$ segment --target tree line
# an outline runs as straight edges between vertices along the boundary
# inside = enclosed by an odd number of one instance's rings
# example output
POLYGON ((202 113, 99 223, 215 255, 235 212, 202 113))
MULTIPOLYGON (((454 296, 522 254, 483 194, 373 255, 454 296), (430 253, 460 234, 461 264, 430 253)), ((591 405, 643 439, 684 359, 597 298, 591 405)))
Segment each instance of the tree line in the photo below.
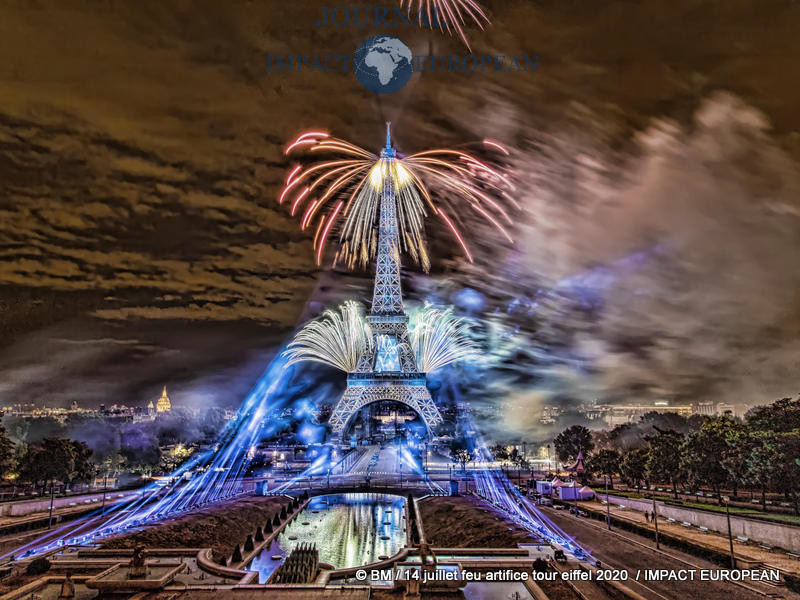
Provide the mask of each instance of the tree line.
POLYGON ((729 414, 722 416, 705 416, 650 413, 642 417, 638 423, 619 425, 608 431, 592 431, 580 425, 571 426, 560 433, 552 443, 561 463, 573 463, 580 452, 584 455, 587 474, 608 477, 611 487, 616 476, 638 491, 653 484, 668 485, 677 499, 679 489, 695 494, 699 489, 708 489, 719 499, 723 490, 730 490, 734 498, 743 487, 760 491, 762 506, 766 507, 766 493, 780 494, 793 506, 796 514, 800 515, 800 399, 783 398, 771 404, 754 408, 741 420, 729 414))
POLYGON ((146 474, 170 472, 186 459, 187 454, 182 452, 164 452, 165 447, 181 445, 186 446, 211 443, 225 424, 224 410, 215 407, 199 412, 178 409, 157 416, 152 420, 137 422, 75 414, 60 422, 53 418, 36 418, 6 417, 0 425, 0 478, 18 487, 27 486, 44 490, 51 484, 62 484, 66 489, 74 483, 88 483, 98 475, 115 474, 122 469, 128 472, 146 474))
POLYGON ((8 435, 4 426, 0 423, 0 470, 4 479, 11 479, 15 483, 25 483, 40 489, 43 495, 48 487, 52 490, 57 482, 68 486, 75 482, 87 482, 94 478, 98 467, 91 461, 92 451, 84 442, 60 438, 45 438, 36 443, 27 445, 15 445, 8 435))

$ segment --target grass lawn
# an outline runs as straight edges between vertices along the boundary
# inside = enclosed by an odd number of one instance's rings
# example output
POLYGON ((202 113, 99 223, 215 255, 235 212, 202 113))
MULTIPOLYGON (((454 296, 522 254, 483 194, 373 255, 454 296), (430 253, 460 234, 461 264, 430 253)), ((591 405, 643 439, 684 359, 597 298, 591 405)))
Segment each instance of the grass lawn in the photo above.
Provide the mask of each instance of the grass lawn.
MULTIPOLYGON (((800 516, 789 514, 764 512, 753 508, 747 508, 731 506, 730 513, 739 516, 756 518, 762 520, 772 521, 796 526, 800 526, 800 516)), ((669 504, 693 509, 706 510, 711 512, 724 513, 726 507, 715 504, 697 502, 676 500, 670 495, 659 493, 654 497, 669 504)), ((653 496, 646 496, 632 491, 622 490, 609 490, 609 494, 635 499, 651 499, 653 496)), ((604 493, 604 489, 596 488, 595 491, 599 493, 604 493)))

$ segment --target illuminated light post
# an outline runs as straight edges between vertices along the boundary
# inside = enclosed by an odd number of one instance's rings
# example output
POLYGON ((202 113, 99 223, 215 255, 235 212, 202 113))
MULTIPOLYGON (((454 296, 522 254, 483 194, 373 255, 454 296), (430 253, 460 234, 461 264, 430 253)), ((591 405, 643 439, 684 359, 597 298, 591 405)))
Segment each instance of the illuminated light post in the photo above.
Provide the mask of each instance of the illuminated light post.
POLYGON ((48 529, 52 529, 52 523, 54 504, 54 481, 51 479, 50 491, 51 493, 48 522, 48 529))
POLYGON ((578 511, 577 496, 578 496, 577 491, 575 488, 576 484, 577 486, 577 481, 573 480, 573 484, 572 488, 573 490, 574 506, 575 516, 578 517, 579 515, 578 511))
POLYGON ((108 487, 108 482, 109 470, 107 467, 107 469, 104 481, 103 496, 101 510, 105 510, 106 500, 107 491, 108 487))
POLYGON ((730 556, 730 563, 732 569, 736 569, 736 563, 733 543, 731 523, 730 517, 729 506, 730 498, 727 496, 723 496, 722 499, 725 503, 726 511, 727 527, 729 540, 730 556))
POLYGON ((657 550, 660 549, 659 542, 658 518, 658 514, 656 501, 655 496, 655 491, 652 495, 653 511, 653 517, 655 528, 655 545, 657 550))

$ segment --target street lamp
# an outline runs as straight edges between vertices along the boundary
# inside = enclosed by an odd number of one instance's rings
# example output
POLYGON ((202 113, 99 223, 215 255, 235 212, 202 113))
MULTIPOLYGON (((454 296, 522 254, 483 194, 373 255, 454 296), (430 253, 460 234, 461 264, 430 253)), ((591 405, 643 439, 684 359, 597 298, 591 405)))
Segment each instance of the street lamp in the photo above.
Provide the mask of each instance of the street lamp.
POLYGON ((50 488, 50 504, 48 522, 48 529, 52 529, 52 524, 54 505, 54 482, 51 477, 50 488))
POLYGON ((611 530, 610 511, 610 504, 608 492, 608 488, 609 480, 608 475, 605 475, 605 496, 607 508, 607 526, 609 531, 611 530))
POLYGON ((655 544, 657 551, 659 548, 659 540, 658 519, 658 515, 656 501, 655 497, 655 493, 653 490, 652 494, 653 512, 653 517, 655 528, 655 544))
POLYGON ((573 479, 573 484, 571 489, 573 489, 574 509, 575 513, 574 513, 577 518, 579 516, 578 507, 578 503, 577 501, 578 497, 577 488, 576 490, 577 481, 573 479))
POLYGON ((101 511, 104 511, 106 503, 106 498, 108 486, 109 468, 107 468, 104 481, 103 495, 101 511))
POLYGON ((731 568, 736 570, 736 565, 733 542, 729 508, 729 504, 730 498, 727 496, 722 496, 722 500, 725 502, 727 523, 728 535, 729 539, 730 557, 731 568))

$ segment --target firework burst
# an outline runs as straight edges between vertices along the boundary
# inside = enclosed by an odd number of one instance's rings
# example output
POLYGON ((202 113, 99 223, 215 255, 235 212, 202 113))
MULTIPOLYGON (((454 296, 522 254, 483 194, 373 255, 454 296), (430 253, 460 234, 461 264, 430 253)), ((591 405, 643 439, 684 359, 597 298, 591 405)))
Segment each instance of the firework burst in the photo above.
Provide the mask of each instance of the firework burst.
MULTIPOLYGON (((337 230, 340 243, 333 262, 345 264, 348 268, 367 267, 375 254, 377 245, 379 210, 385 182, 391 180, 395 199, 400 248, 425 270, 429 270, 430 260, 424 240, 424 220, 429 214, 439 217, 452 233, 471 263, 472 255, 459 227, 463 209, 468 208, 499 231, 507 240, 512 241, 505 228, 513 222, 503 204, 516 205, 511 195, 514 189, 507 177, 497 168, 465 151, 445 148, 429 150, 401 157, 394 152, 387 135, 387 146, 379 156, 346 141, 333 138, 325 131, 309 131, 298 136, 285 150, 287 156, 303 150, 309 156, 325 156, 309 166, 296 165, 290 170, 278 202, 288 204, 292 215, 299 215, 302 229, 312 228, 315 232, 314 243, 317 265, 321 264, 327 242, 337 230), (432 190, 437 191, 443 200, 434 201, 432 190), (336 154, 339 158, 326 158, 336 154)), ((506 156, 509 152, 495 140, 484 140, 483 148, 506 156)))
POLYGON ((471 0, 400 0, 401 7, 407 7, 409 14, 413 13, 426 14, 428 23, 433 26, 437 23, 441 29, 446 29, 451 35, 456 33, 467 47, 471 48, 464 30, 468 21, 472 21, 482 29, 489 23, 489 18, 479 4, 471 0))
POLYGON ((348 301, 339 307, 339 311, 326 310, 320 319, 307 323, 298 333, 283 353, 286 360, 285 366, 304 361, 311 361, 323 363, 349 373, 355 371, 360 357, 372 344, 372 334, 363 316, 360 305, 354 301, 348 301))
POLYGON ((420 371, 428 373, 458 361, 479 355, 479 350, 468 336, 469 327, 465 320, 454 315, 452 308, 438 309, 427 304, 420 312, 412 316, 409 331, 411 344, 416 354, 418 367, 420 371))

